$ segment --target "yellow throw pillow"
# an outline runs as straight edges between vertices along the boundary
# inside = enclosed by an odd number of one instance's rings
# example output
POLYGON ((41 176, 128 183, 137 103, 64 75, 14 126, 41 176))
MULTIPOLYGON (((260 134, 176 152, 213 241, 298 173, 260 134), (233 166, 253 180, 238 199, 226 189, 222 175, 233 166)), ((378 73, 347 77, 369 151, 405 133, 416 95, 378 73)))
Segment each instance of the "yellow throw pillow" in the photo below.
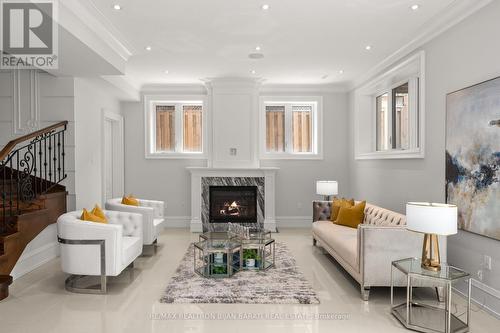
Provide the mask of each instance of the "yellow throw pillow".
POLYGON ((90 213, 98 217, 104 219, 107 223, 107 219, 104 213, 104 212, 98 204, 96 204, 93 209, 90 213))
POLYGON ((125 205, 138 206, 139 206, 139 203, 137 199, 131 195, 127 196, 124 196, 121 203, 125 205))
POLYGON ((332 203, 330 221, 335 222, 338 216, 340 208, 345 207, 351 207, 355 205, 354 199, 350 199, 350 200, 343 198, 342 199, 334 198, 333 202, 332 203))
POLYGON ((85 209, 83 209, 83 212, 80 218, 81 220, 85 221, 89 221, 94 222, 107 224, 107 220, 93 214, 85 209))
POLYGON ((366 201, 363 201, 351 207, 341 207, 339 211, 337 219, 334 223, 345 226, 353 228, 357 228, 359 224, 363 223, 364 217, 364 212, 366 204, 366 201))

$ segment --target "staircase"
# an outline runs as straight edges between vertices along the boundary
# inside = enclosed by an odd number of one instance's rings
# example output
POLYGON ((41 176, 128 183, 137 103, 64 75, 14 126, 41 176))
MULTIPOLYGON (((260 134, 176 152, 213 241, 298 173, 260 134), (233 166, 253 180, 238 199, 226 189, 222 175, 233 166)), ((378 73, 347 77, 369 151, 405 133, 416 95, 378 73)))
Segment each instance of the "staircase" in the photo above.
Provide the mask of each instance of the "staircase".
POLYGON ((57 218, 66 211, 66 188, 59 184, 67 177, 65 167, 65 135, 68 122, 64 121, 10 141, 0 152, 0 301, 8 296, 8 288, 12 281, 11 272, 27 245, 42 231, 49 225, 56 222, 57 218))

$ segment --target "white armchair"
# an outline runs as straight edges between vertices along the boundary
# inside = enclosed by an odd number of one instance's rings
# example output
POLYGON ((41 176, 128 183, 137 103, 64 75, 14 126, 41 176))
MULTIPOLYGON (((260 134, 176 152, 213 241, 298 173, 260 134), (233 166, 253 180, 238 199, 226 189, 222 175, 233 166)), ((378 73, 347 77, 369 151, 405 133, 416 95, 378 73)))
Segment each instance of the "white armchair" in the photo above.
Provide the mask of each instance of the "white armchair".
POLYGON ((108 220, 108 224, 84 221, 80 220, 81 211, 74 211, 62 215, 57 219, 58 239, 60 246, 62 271, 70 274, 65 284, 68 291, 83 293, 105 294, 107 287, 107 276, 117 276, 126 268, 133 263, 135 259, 142 254, 142 239, 143 229, 142 215, 131 213, 111 211, 103 211, 108 220), (88 275, 93 276, 100 276, 101 280, 100 289, 78 287, 76 283, 88 275))
POLYGON ((138 199, 140 205, 138 206, 125 205, 121 203, 122 198, 115 198, 107 200, 104 207, 108 210, 127 212, 142 214, 143 218, 143 245, 152 245, 156 243, 158 236, 163 228, 165 223, 164 214, 164 202, 162 201, 138 199))

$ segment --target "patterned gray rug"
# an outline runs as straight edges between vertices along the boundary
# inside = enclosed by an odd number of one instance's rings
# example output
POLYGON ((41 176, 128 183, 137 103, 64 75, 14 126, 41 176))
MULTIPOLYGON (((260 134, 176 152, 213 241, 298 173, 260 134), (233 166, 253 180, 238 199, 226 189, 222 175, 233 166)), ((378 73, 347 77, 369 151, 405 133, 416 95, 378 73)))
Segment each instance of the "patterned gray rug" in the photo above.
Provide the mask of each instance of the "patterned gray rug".
POLYGON ((193 245, 191 244, 160 300, 163 303, 236 303, 259 304, 320 304, 319 300, 315 292, 298 268, 295 261, 286 245, 280 242, 276 242, 276 266, 265 271, 242 271, 229 278, 215 279, 203 278, 195 273, 193 267, 193 245))

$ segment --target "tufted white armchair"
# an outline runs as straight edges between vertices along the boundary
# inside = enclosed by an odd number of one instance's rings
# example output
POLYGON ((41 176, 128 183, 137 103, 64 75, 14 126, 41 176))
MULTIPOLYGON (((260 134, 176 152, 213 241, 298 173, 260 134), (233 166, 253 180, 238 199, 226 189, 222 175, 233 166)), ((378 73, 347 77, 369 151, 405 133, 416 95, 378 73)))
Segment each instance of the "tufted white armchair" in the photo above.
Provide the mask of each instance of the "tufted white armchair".
POLYGON ((115 198, 107 200, 104 207, 109 210, 126 212, 137 213, 143 215, 143 245, 151 245, 156 243, 157 238, 163 228, 165 223, 164 214, 164 202, 162 201, 138 199, 140 206, 125 205, 121 203, 122 198, 115 198))
POLYGON ((57 221, 58 238, 60 245, 62 271, 71 274, 66 281, 66 289, 73 292, 88 293, 106 293, 106 276, 118 276, 126 267, 133 264, 134 260, 142 254, 142 240, 143 228, 142 215, 132 213, 112 211, 103 211, 108 220, 107 224, 79 220, 83 211, 74 211, 61 215, 57 221), (100 289, 76 287, 77 282, 87 275, 102 277, 100 289))

